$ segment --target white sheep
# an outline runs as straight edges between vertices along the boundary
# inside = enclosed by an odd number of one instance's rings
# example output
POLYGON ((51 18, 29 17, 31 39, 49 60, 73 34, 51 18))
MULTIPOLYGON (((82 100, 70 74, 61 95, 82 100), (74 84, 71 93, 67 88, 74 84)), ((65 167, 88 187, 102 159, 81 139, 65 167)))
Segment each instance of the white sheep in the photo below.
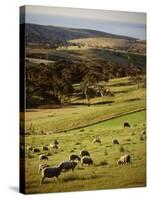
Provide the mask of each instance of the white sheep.
POLYGON ((50 148, 53 149, 58 149, 58 145, 57 145, 53 143, 51 145, 50 143, 50 148))
POLYGON ((131 156, 128 154, 124 154, 126 155, 121 156, 119 160, 117 162, 118 165, 125 164, 129 164, 131 160, 131 156))
POLYGON ((101 143, 101 140, 98 138, 94 138, 93 141, 93 143, 101 143))
POLYGON ((93 164, 93 160, 89 157, 87 156, 85 156, 81 158, 81 164, 83 167, 83 164, 92 165, 93 164))
POLYGON ((74 154, 71 154, 69 157, 70 162, 72 159, 72 161, 76 160, 80 161, 81 159, 78 155, 74 154))
POLYGON ((82 150, 80 153, 80 155, 81 157, 86 156, 90 156, 90 153, 86 150, 82 150))
POLYGON ((33 149, 33 147, 31 146, 27 146, 27 151, 32 151, 33 149))

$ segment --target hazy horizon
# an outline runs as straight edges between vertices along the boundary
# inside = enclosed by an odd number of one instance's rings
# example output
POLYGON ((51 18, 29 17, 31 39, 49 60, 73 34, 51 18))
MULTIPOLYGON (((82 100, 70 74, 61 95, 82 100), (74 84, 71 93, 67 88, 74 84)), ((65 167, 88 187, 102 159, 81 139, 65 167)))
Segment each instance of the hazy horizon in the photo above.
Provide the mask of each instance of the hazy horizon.
POLYGON ((94 30, 101 31, 118 35, 122 35, 131 37, 144 40, 146 39, 146 13, 129 12, 121 11, 98 10, 88 9, 68 8, 60 7, 38 6, 26 6, 25 9, 25 23, 30 23, 43 25, 47 25, 60 26, 72 28, 89 29, 94 30))

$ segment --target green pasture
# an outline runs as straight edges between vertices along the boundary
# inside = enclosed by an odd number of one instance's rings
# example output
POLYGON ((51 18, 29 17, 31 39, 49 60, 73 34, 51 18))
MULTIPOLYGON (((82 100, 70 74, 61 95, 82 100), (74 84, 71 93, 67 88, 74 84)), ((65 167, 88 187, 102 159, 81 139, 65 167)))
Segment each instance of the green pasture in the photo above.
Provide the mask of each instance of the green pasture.
MULTIPOLYGON (((38 167, 41 162, 37 159, 39 154, 26 152, 26 193, 50 192, 83 190, 100 189, 112 188, 133 187, 145 186, 146 182, 146 147, 145 140, 141 140, 141 136, 145 128, 145 111, 135 113, 124 116, 82 129, 71 131, 66 133, 62 133, 40 136, 26 136, 26 146, 31 145, 35 147, 42 148, 42 145, 49 145, 56 138, 60 144, 58 151, 50 150, 51 155, 48 162, 51 166, 55 166, 64 160, 68 160, 71 153, 75 154, 79 154, 80 150, 86 149, 90 152, 96 166, 87 166, 81 167, 80 162, 73 173, 72 171, 62 173, 57 182, 53 179, 45 179, 44 184, 40 185, 40 180, 41 176, 38 172, 38 167), (130 165, 124 166, 117 166, 116 163, 120 156, 126 153, 130 153, 132 161, 130 165), (92 138, 99 137, 102 143, 100 144, 94 144, 92 138), (123 121, 128 121, 132 128, 123 128, 123 121), (112 145, 112 139, 117 138, 119 141, 120 145, 112 145), (108 163, 104 166, 100 164, 104 161, 108 163)), ((48 153, 42 151, 40 153, 48 153)))
MULTIPOLYGON (((134 111, 146 108, 146 97, 144 88, 138 88, 136 84, 131 84, 131 81, 127 78, 118 79, 118 80, 114 79, 107 83, 106 87, 114 93, 114 96, 108 97, 103 97, 103 100, 101 97, 97 97, 90 100, 91 105, 89 108, 86 104, 86 100, 83 98, 81 99, 73 97, 71 100, 71 105, 55 109, 50 108, 32 109, 28 110, 25 114, 25 124, 26 130, 34 129, 34 134, 38 134, 42 133, 49 134, 55 133, 82 127, 89 125, 111 118, 134 111)), ((76 85, 75 87, 80 87, 76 85)))
POLYGON ((32 130, 31 135, 25 135, 25 177, 26 193, 34 193, 57 192, 74 191, 91 190, 115 188, 142 187, 146 185, 146 139, 144 134, 143 134, 146 129, 146 111, 141 109, 146 108, 146 103, 145 88, 138 88, 137 85, 131 84, 131 81, 127 78, 118 79, 110 80, 107 85, 107 88, 111 90, 115 95, 111 97, 104 97, 103 100, 99 97, 91 99, 91 105, 89 108, 86 104, 78 105, 80 103, 86 103, 85 99, 72 99, 73 106, 71 105, 59 108, 42 108, 29 110, 25 113, 26 121, 25 125, 27 130, 32 130), (39 161, 39 155, 42 153, 49 153, 49 160, 46 162, 51 166, 56 166, 61 162, 69 159, 69 154, 79 154, 82 149, 85 149, 89 151, 94 162, 94 166, 83 166, 83 168, 79 162, 74 171, 62 172, 57 181, 52 178, 50 179, 46 178, 41 186, 40 182, 41 174, 38 174, 38 167, 40 163, 44 163, 46 161, 39 161), (117 160, 126 153, 131 154, 131 164, 122 166, 117 166, 117 160), (59 149, 57 150, 42 151, 42 145, 48 145, 56 139, 59 141, 59 149), (26 147, 31 145, 40 149, 40 153, 34 153, 27 151, 26 147), (101 144, 93 143, 93 138, 99 137, 101 144), (123 122, 128 122, 131 127, 129 128, 123 128, 123 122), (112 139, 118 139, 119 145, 112 145, 112 139), (72 128, 72 132, 68 130, 72 128), (106 166, 102 164, 106 162, 106 166))

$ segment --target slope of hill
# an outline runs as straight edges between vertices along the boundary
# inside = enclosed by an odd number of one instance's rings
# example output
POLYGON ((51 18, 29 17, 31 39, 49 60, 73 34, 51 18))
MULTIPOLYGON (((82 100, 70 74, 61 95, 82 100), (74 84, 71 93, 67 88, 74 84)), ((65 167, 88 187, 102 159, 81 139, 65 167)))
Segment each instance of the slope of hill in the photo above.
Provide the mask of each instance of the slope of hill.
POLYGON ((73 43, 74 44, 78 44, 84 47, 91 48, 107 48, 125 50, 133 52, 144 53, 146 52, 146 42, 142 41, 131 40, 122 38, 102 37, 96 37, 94 38, 86 38, 70 40, 69 42, 73 43))
MULTIPOLYGON (((59 41, 64 41, 69 40, 82 38, 101 37, 105 37, 122 39, 135 40, 135 39, 129 37, 112 34, 100 31, 85 29, 79 29, 62 27, 50 26, 43 25, 31 24, 27 23, 26 25, 25 23, 26 35, 26 41, 34 43, 39 42, 59 41)), ((25 24, 21 24, 21 27, 25 26, 23 25, 25 24)))

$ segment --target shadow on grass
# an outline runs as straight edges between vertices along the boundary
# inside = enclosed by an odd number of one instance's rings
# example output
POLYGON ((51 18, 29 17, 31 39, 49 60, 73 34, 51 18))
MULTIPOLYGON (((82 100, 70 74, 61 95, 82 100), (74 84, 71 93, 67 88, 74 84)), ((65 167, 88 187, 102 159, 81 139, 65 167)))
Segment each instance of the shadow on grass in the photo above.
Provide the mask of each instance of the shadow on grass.
POLYGON ((127 102, 129 102, 141 100, 140 98, 133 98, 125 100, 127 102))
MULTIPOLYGON (((97 105, 101 105, 114 103, 114 101, 102 101, 104 102, 99 102, 90 104, 90 106, 97 105)), ((71 105, 83 105, 88 106, 86 103, 71 103, 71 105)))
POLYGON ((134 85, 134 82, 132 81, 125 83, 121 82, 123 83, 116 83, 110 85, 112 86, 118 87, 121 86, 125 86, 134 85))
POLYGON ((126 90, 121 90, 123 91, 115 91, 112 93, 117 94, 123 94, 128 93, 128 90, 124 91, 126 90))
MULTIPOLYGON (((35 108, 29 108, 24 111, 29 112, 38 112, 38 108, 40 112, 40 109, 46 109, 44 110, 49 109, 57 109, 72 108, 78 106, 88 106, 88 104, 86 103, 77 102, 75 103, 71 103, 64 105, 57 105, 59 104, 53 105, 47 105, 39 106, 35 108)), ((109 104, 114 103, 114 101, 100 101, 102 102, 98 102, 90 104, 90 106, 97 105, 104 105, 106 104, 111 105, 109 104)))

